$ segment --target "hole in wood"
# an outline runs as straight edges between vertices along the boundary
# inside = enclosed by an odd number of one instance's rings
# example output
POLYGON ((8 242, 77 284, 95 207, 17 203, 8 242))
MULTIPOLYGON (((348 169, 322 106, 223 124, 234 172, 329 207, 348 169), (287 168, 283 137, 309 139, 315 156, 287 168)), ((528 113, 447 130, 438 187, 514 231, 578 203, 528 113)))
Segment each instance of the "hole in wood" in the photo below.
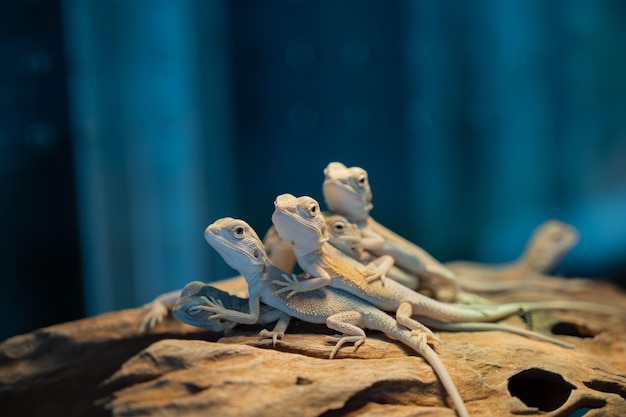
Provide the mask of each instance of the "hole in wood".
POLYGON ((511 395, 519 398, 527 406, 536 408, 542 411, 552 411, 557 409, 563 405, 567 401, 574 386, 563 379, 562 375, 537 368, 532 368, 521 372, 509 378, 508 389, 511 395))
POLYGON ((551 328, 551 332, 556 335, 564 335, 577 337, 582 338, 591 338, 595 336, 598 332, 595 331, 582 324, 563 321, 561 321, 554 324, 551 328))

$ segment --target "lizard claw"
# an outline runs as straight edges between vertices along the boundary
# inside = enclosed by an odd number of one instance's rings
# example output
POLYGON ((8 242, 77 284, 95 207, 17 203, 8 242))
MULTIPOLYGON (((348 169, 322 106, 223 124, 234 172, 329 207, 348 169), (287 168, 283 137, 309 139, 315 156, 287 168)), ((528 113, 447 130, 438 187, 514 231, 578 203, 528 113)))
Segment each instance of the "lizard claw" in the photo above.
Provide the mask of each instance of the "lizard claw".
POLYGON ((370 263, 365 268, 363 275, 368 284, 375 281, 380 278, 382 278, 382 275, 376 266, 370 263))
POLYGON ((342 335, 337 335, 333 336, 328 336, 324 339, 326 343, 336 343, 328 359, 333 359, 340 348, 346 343, 354 342, 354 351, 356 352, 359 346, 360 346, 364 343, 366 338, 363 336, 354 335, 356 336, 342 335))
POLYGON ((143 306, 148 309, 145 315, 141 322, 138 330, 138 334, 150 333, 159 323, 161 323, 168 313, 168 309, 162 302, 158 300, 143 306))
POLYGON ((259 338, 262 339, 271 338, 272 340, 272 344, 275 348, 278 339, 283 339, 284 337, 284 332, 267 331, 269 330, 265 329, 264 329, 259 332, 259 338))
POLYGON ((417 330, 411 330, 411 334, 417 338, 417 342, 420 349, 423 350, 428 346, 426 345, 430 345, 434 348, 442 344, 441 340, 438 336, 417 330))
POLYGON ((288 274, 284 273, 280 275, 283 280, 273 280, 272 282, 273 284, 282 286, 284 287, 273 292, 274 295, 276 295, 289 291, 291 292, 285 297, 290 298, 294 295, 300 292, 300 282, 295 274, 288 274))
POLYGON ((222 301, 213 297, 199 296, 200 300, 204 304, 191 307, 187 310, 191 314, 197 314, 202 311, 207 311, 213 313, 210 317, 210 319, 217 320, 225 318, 224 314, 226 310, 223 305, 222 301))

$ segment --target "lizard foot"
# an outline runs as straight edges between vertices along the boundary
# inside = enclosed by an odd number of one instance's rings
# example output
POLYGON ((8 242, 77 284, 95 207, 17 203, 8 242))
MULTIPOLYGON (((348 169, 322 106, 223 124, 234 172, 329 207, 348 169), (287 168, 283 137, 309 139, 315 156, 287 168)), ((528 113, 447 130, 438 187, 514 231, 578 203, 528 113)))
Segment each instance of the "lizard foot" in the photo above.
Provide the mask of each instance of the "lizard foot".
POLYGON ((419 330, 411 330, 411 334, 416 337, 418 345, 421 350, 425 350, 428 344, 434 349, 442 344, 441 339, 437 336, 431 333, 423 332, 419 330))
POLYGON ((266 329, 264 329, 259 332, 259 339, 264 339, 271 338, 272 340, 272 344, 275 348, 278 339, 283 339, 284 337, 284 332, 270 331, 266 329))
POLYGON ((200 300, 202 301, 203 305, 199 305, 191 307, 187 310, 191 314, 197 314, 202 311, 214 313, 209 317, 214 320, 226 319, 225 314, 228 310, 224 307, 222 301, 213 297, 199 296, 200 300))
POLYGON ((138 334, 150 333, 159 323, 161 323, 168 313, 168 309, 161 301, 157 300, 144 306, 148 310, 145 315, 141 322, 138 330, 138 334))
POLYGON ((369 284, 379 279, 384 287, 386 277, 380 270, 377 266, 370 262, 365 268, 363 275, 367 283, 369 284))
POLYGON ((298 293, 302 291, 300 282, 295 274, 288 274, 284 273, 280 275, 284 280, 273 280, 272 283, 276 285, 282 286, 284 287, 273 292, 274 295, 278 295, 285 292, 290 291, 286 297, 289 298, 298 293))
POLYGON ((328 336, 324 339, 326 343, 336 343, 328 359, 333 359, 341 347, 346 343, 354 343, 354 351, 356 352, 359 346, 363 344, 366 338, 364 336, 356 335, 352 336, 346 335, 338 335, 334 336, 328 336))

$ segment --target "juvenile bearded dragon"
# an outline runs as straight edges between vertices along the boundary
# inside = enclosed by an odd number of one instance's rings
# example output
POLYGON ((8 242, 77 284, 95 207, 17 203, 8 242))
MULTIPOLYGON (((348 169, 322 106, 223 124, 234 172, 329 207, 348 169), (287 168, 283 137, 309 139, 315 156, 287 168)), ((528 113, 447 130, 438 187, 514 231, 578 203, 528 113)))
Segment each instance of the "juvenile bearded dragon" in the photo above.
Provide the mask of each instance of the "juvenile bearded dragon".
POLYGON ((528 287, 533 285, 540 286, 547 285, 545 278, 547 274, 553 271, 556 266, 561 260, 579 241, 579 234, 575 227, 556 220, 550 220, 539 226, 534 232, 528 242, 525 250, 519 259, 509 263, 498 265, 483 264, 474 262, 458 261, 446 263, 445 266, 455 273, 461 286, 468 291, 485 292, 496 292, 528 287))
MULTIPOLYGON (((234 328, 237 324, 236 322, 214 317, 215 313, 199 307, 208 299, 211 303, 217 304, 225 309, 249 313, 248 299, 237 296, 221 290, 209 284, 197 281, 186 284, 180 292, 180 296, 172 307, 172 314, 177 320, 190 325, 207 329, 213 332, 225 332, 234 328)), ((258 323, 263 325, 279 321, 285 321, 289 319, 285 314, 278 310, 261 303, 258 323)))
MULTIPOLYGON (((181 290, 176 290, 171 292, 160 295, 152 301, 144 306, 146 311, 140 324, 138 334, 148 333, 163 320, 181 295, 181 290)), ((275 231, 274 227, 270 227, 264 236, 263 240, 268 256, 277 267, 284 271, 292 271, 296 263, 295 256, 289 243, 282 240, 275 231)), ((226 287, 232 290, 234 288, 240 288, 236 295, 247 295, 245 280, 242 276, 237 276, 229 279, 220 281, 219 285, 226 287)))
POLYGON ((291 243, 298 262, 302 269, 311 276, 303 281, 286 279, 280 284, 284 287, 278 292, 288 292, 288 296, 320 288, 327 285, 347 291, 386 311, 396 311, 396 318, 400 324, 413 328, 415 324, 411 316, 424 316, 437 321, 446 322, 491 322, 523 312, 542 310, 564 309, 597 312, 615 315, 626 316, 625 312, 619 309, 594 303, 570 301, 548 301, 505 304, 497 306, 459 305, 441 302, 422 295, 392 280, 384 279, 368 282, 366 266, 347 256, 328 243, 328 235, 326 223, 317 202, 309 196, 296 197, 290 194, 282 194, 276 198, 272 221, 278 233, 283 239, 291 243))
MULTIPOLYGON (((449 395, 459 416, 467 417, 468 413, 455 385, 441 360, 427 342, 432 333, 419 324, 410 330, 398 324, 392 317, 359 298, 337 289, 329 288, 315 290, 289 297, 278 291, 281 287, 274 283, 289 275, 271 264, 264 250, 262 243, 252 228, 242 220, 223 218, 208 226, 205 231, 205 240, 224 258, 225 262, 240 272, 248 283, 249 292, 248 311, 226 309, 221 298, 211 298, 202 294, 197 284, 188 290, 183 291, 183 297, 175 304, 174 315, 179 320, 196 325, 206 320, 223 320, 246 324, 255 324, 261 319, 261 302, 281 311, 278 315, 278 322, 273 331, 261 331, 261 337, 271 337, 274 341, 283 336, 291 316, 311 323, 322 323, 343 334, 326 338, 327 342, 336 343, 330 355, 331 360, 344 343, 354 343, 355 349, 365 342, 366 336, 363 328, 378 330, 410 347, 425 358, 439 378, 449 395), (203 312, 209 312, 208 316, 202 316, 203 312)), ((292 275, 291 280, 298 281, 292 275)))
POLYGON ((455 299, 460 291, 456 279, 455 274, 443 265, 423 249, 377 222, 370 216, 370 212, 373 207, 371 191, 367 171, 359 167, 347 167, 343 164, 338 162, 330 162, 324 171, 323 195, 327 206, 330 211, 344 216, 360 228, 362 235, 360 246, 367 250, 376 256, 391 255, 395 261, 395 265, 424 279, 422 284, 443 280, 452 286, 455 299))
MULTIPOLYGON (((361 231, 356 224, 351 222, 343 216, 332 212, 325 212, 323 213, 329 235, 329 243, 345 254, 365 265, 369 265, 377 259, 369 252, 360 246, 361 240, 361 231)), ((383 275, 412 289, 416 289, 419 282, 417 276, 411 274, 401 269, 393 264, 383 275)))

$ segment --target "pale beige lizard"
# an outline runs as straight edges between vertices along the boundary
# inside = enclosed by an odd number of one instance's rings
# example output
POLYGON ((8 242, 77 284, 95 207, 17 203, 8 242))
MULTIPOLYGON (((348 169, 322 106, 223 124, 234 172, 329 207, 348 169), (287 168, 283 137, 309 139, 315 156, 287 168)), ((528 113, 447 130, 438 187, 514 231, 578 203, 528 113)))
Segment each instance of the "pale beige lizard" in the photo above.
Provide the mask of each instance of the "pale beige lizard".
POLYGON ((420 294, 392 280, 384 280, 368 281, 368 268, 354 259, 347 256, 329 243, 326 223, 317 202, 309 196, 296 197, 290 194, 283 194, 276 198, 272 221, 279 235, 286 241, 291 242, 298 262, 302 269, 309 274, 310 278, 304 281, 294 281, 284 280, 282 292, 289 292, 288 296, 320 288, 328 285, 345 290, 386 311, 395 311, 398 322, 409 327, 415 326, 412 316, 425 316, 435 320, 449 322, 479 322, 494 321, 516 314, 521 310, 526 311, 562 309, 598 312, 626 317, 626 311, 595 303, 568 301, 550 301, 504 304, 499 306, 474 306, 443 303, 420 294))
MULTIPOLYGON (((145 313, 138 330, 138 334, 148 333, 166 317, 181 293, 181 290, 176 290, 171 292, 160 295, 148 304, 144 305, 145 313)), ((270 227, 264 237, 263 241, 269 257, 274 264, 283 271, 292 271, 296 263, 295 256, 289 243, 282 240, 277 234, 274 227, 270 227)), ((247 296, 247 289, 244 277, 240 275, 213 284, 216 288, 220 288, 236 295, 243 296, 247 296)))
POLYGON ((575 227, 557 220, 549 220, 538 227, 533 233, 526 246, 525 250, 519 259, 508 263, 496 265, 462 261, 448 262, 444 265, 455 273, 459 282, 463 288, 469 291, 484 292, 496 292, 522 288, 532 286, 549 286, 549 281, 545 279, 547 273, 552 272, 561 259, 579 242, 579 234, 575 227))
POLYGON ((457 299, 460 293, 455 274, 443 265, 423 249, 377 222, 370 216, 370 212, 373 207, 371 191, 367 171, 359 167, 347 167, 343 164, 338 162, 330 162, 324 171, 323 195, 327 206, 330 211, 344 216, 359 227, 362 233, 361 246, 376 256, 391 255, 395 261, 395 265, 409 272, 422 278, 421 285, 430 285, 438 297, 457 299), (452 291, 439 291, 438 286, 446 282, 452 291))
MULTIPOLYGON (((361 231, 356 224, 353 223, 343 216, 332 212, 325 212, 323 213, 329 235, 329 242, 335 247, 350 257, 355 259, 365 265, 368 265, 377 260, 372 254, 360 246, 361 238, 361 231)), ((416 289, 419 284, 419 278, 415 275, 411 274, 393 265, 385 272, 384 276, 398 282, 412 289, 416 289)))
POLYGON ((183 290, 184 296, 176 303, 173 314, 178 320, 198 326, 214 328, 212 321, 219 320, 218 327, 224 320, 245 324, 255 324, 270 313, 262 313, 261 302, 284 313, 274 317, 279 320, 273 331, 263 330, 259 336, 272 338, 275 344, 279 337, 283 337, 291 316, 312 323, 325 323, 328 327, 343 334, 326 338, 327 342, 335 343, 329 358, 334 357, 344 343, 354 343, 355 350, 367 340, 363 328, 380 331, 408 346, 424 357, 431 366, 451 398, 457 413, 461 417, 469 417, 464 403, 444 364, 427 342, 428 337, 436 337, 427 329, 417 323, 417 327, 410 329, 399 325, 392 317, 359 298, 340 290, 329 288, 320 289, 288 297, 285 293, 279 294, 277 282, 287 277, 292 281, 298 281, 297 277, 288 275, 271 264, 257 235, 247 223, 239 219, 223 218, 209 225, 205 231, 205 239, 224 259, 230 266, 238 270, 248 282, 250 296, 247 309, 236 310, 225 308, 224 304, 235 305, 234 301, 209 292, 199 283, 190 283, 191 288, 183 290))

